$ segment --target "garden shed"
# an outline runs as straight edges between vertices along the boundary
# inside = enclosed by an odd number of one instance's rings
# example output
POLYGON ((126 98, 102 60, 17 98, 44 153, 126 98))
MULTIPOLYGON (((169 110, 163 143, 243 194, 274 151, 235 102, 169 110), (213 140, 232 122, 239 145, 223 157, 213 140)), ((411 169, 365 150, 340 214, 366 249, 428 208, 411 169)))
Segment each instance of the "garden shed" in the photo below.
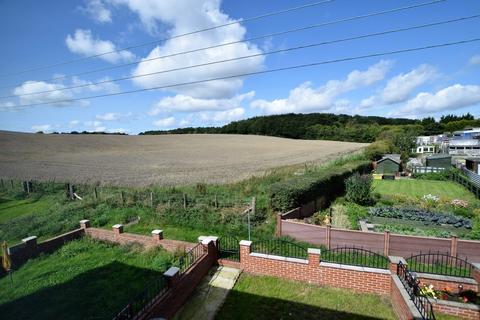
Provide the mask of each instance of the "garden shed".
POLYGON ((469 158, 467 159, 466 160, 466 168, 471 171, 475 173, 480 174, 480 158, 469 158))
POLYGON ((448 154, 435 154, 426 157, 426 166, 429 167, 439 168, 450 169, 452 166, 452 156, 448 154))
POLYGON ((400 155, 398 154, 386 154, 383 158, 377 161, 375 172, 379 174, 396 174, 400 172, 401 172, 401 164, 400 155))

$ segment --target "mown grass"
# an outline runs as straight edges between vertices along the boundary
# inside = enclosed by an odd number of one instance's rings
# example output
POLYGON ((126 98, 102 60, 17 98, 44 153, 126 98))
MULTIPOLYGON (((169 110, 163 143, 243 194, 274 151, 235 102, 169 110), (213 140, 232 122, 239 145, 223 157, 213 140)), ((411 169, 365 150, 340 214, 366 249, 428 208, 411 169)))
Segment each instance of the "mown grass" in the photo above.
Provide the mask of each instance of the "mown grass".
POLYGON ((216 319, 396 319, 391 306, 389 299, 371 294, 359 294, 346 290, 322 287, 270 277, 242 274, 217 315, 216 319))
POLYGON ((134 246, 121 246, 95 241, 91 239, 85 238, 68 243, 54 253, 30 260, 18 270, 13 273, 13 286, 8 275, 0 279, 0 318, 5 319, 109 319, 155 279, 162 276, 163 272, 170 266, 173 260, 172 255, 160 249, 145 251, 140 247, 134 246))
POLYGON ((454 199, 460 199, 465 200, 471 203, 479 204, 480 202, 475 198, 473 194, 462 186, 450 181, 423 180, 403 179, 397 180, 374 180, 374 190, 382 195, 388 195, 392 196, 401 195, 413 198, 420 199, 425 195, 430 194, 451 200, 454 199))

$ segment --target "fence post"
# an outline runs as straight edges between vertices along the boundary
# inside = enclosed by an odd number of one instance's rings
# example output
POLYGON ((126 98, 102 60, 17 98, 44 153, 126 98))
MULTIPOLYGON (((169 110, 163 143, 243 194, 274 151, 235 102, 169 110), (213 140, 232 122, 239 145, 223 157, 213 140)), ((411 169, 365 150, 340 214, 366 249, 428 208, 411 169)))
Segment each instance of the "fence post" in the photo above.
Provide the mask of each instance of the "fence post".
POLYGON ((123 207, 125 204, 125 198, 124 193, 122 190, 120 194, 121 199, 121 203, 123 207))
POLYGON ((183 196, 183 206, 186 211, 187 208, 187 194, 184 193, 183 196))
POLYGON ((150 192, 150 204, 153 209, 154 206, 154 197, 153 192, 150 192))
POLYGON ((387 229, 384 234, 384 255, 387 256, 389 255, 390 237, 390 233, 387 229))
POLYGON ((326 244, 327 250, 330 250, 331 246, 331 226, 330 224, 326 226, 326 244))
POLYGON ((314 267, 318 267, 320 263, 321 259, 321 251, 320 249, 312 248, 308 248, 307 252, 308 254, 308 262, 309 266, 314 267))
POLYGON ((14 184, 13 180, 10 180, 11 184, 11 188, 14 189, 14 184))
POLYGON ((94 201, 97 202, 98 198, 98 196, 97 187, 94 187, 94 201))
POLYGON ((218 208, 217 194, 215 192, 214 199, 214 204, 215 208, 218 208))
POLYGON ((251 209, 252 207, 251 211, 253 217, 255 215, 256 207, 256 197, 253 197, 252 200, 251 209))
POLYGON ((282 213, 278 213, 276 217, 276 235, 277 237, 281 237, 282 235, 282 213))
POLYGON ((1 183, 1 188, 4 189, 4 183, 3 179, 0 179, 1 183))
POLYGON ((450 248, 451 256, 456 257, 457 257, 457 254, 458 240, 457 236, 452 236, 451 239, 451 244, 450 248))

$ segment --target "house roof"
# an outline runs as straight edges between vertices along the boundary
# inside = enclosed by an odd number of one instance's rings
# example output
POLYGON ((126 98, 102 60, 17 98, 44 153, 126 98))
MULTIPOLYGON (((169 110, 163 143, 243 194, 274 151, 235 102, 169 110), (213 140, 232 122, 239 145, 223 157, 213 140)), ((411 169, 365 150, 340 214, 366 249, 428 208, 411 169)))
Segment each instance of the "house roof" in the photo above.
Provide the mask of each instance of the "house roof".
POLYGON ((432 159, 440 159, 451 158, 452 156, 448 154, 442 153, 440 154, 435 154, 427 156, 427 159, 431 160, 432 159))
POLYGON ((385 154, 383 158, 377 161, 377 163, 379 163, 388 159, 393 161, 398 164, 400 164, 401 163, 400 154, 385 154))

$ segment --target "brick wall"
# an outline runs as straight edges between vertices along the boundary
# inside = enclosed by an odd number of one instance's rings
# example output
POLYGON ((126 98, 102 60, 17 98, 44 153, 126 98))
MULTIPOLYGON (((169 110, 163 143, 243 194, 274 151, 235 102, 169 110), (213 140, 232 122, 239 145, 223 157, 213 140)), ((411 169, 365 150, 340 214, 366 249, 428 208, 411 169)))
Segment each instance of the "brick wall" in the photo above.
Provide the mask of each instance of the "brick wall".
POLYGON ((404 320, 421 319, 419 312, 415 308, 397 275, 392 274, 391 279, 391 289, 390 296, 392 304, 393 309, 399 320, 404 320))
POLYGON ((206 250, 206 254, 202 257, 187 270, 182 274, 177 273, 168 279, 169 289, 150 309, 141 316, 138 320, 157 318, 171 319, 185 302, 216 261, 217 257, 217 250, 213 240, 211 239, 205 239, 202 243, 206 250))
POLYGON ((240 261, 244 271, 253 274, 272 276, 319 285, 325 285, 354 290, 358 292, 365 292, 386 295, 390 294, 390 270, 385 270, 341 265, 328 263, 320 263, 320 251, 313 249, 309 249, 308 259, 306 260, 264 255, 250 252, 251 241, 242 241, 240 247, 240 261))
POLYGON ((459 318, 473 320, 480 320, 480 307, 473 305, 468 305, 461 303, 449 301, 435 300, 431 300, 434 310, 434 312, 438 312, 454 316, 459 318))
POLYGON ((67 242, 80 238, 85 235, 84 229, 80 228, 75 230, 65 233, 53 238, 37 243, 37 237, 34 236, 23 239, 21 244, 18 244, 9 248, 10 256, 14 267, 17 268, 27 261, 29 259, 37 256, 41 253, 49 253, 53 252, 62 246, 67 242))
POLYGON ((175 240, 160 239, 154 234, 151 236, 141 235, 128 233, 124 233, 122 228, 113 228, 113 230, 108 230, 104 229, 87 227, 84 232, 90 237, 100 240, 118 243, 123 245, 137 243, 142 245, 146 248, 151 248, 157 246, 162 246, 165 250, 173 252, 178 249, 183 249, 188 250, 192 248, 196 244, 188 242, 175 240))

